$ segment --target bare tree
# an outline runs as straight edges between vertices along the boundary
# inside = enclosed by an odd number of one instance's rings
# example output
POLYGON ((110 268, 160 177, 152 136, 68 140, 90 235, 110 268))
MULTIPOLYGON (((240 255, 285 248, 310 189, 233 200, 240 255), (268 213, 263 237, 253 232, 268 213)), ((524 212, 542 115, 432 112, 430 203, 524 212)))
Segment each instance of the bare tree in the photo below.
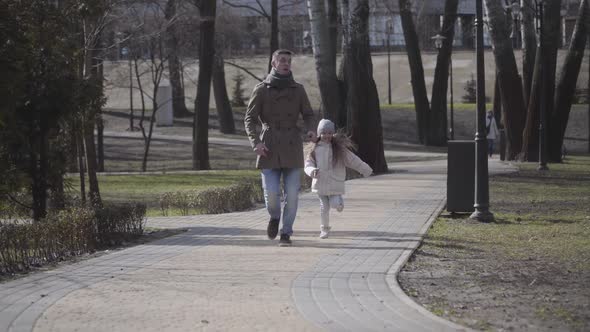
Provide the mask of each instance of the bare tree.
POLYGON ((489 20, 490 34, 492 38, 493 50, 502 99, 503 118, 505 130, 507 149, 507 160, 514 160, 520 152, 522 145, 522 135, 525 125, 526 115, 524 105, 523 91, 513 50, 512 43, 509 37, 508 24, 506 14, 501 3, 495 0, 485 0, 489 20))
POLYGON ((529 94, 529 101, 527 104, 527 109, 525 125, 522 135, 522 146, 520 156, 517 158, 522 161, 537 161, 538 156, 539 120, 539 114, 538 110, 540 106, 539 97, 540 93, 540 84, 541 48, 537 48, 537 52, 533 69, 529 94))
POLYGON ((235 126, 233 113, 227 91, 224 66, 223 53, 223 47, 218 44, 215 51, 214 62, 212 76, 213 90, 216 103, 216 108, 218 116, 219 128, 220 132, 226 134, 235 134, 235 126))
POLYGON ((164 49, 162 40, 155 35, 148 36, 149 50, 149 58, 148 62, 140 61, 139 56, 134 59, 136 79, 141 98, 141 116, 138 124, 144 141, 144 151, 141 169, 143 172, 147 171, 147 165, 155 120, 157 112, 165 102, 173 102, 171 101, 164 101, 158 104, 158 93, 164 72, 166 68, 165 64, 167 60, 164 49), (146 104, 145 100, 146 96, 151 102, 152 113, 149 116, 149 127, 147 133, 144 124, 146 117, 146 104), (143 75, 149 75, 151 87, 151 94, 146 91, 142 82, 143 75), (141 70, 140 67, 148 67, 147 71, 141 70), (140 62, 145 65, 146 66, 140 66, 140 62))
POLYGON ((245 4, 239 0, 223 0, 223 3, 234 8, 242 8, 256 13, 265 18, 269 22, 270 26, 269 55, 268 66, 268 71, 270 73, 272 57, 272 53, 279 48, 279 10, 290 7, 302 3, 307 0, 286 0, 281 1, 282 5, 279 5, 279 0, 270 0, 270 9, 265 7, 262 0, 255 0, 256 6, 248 4, 245 4))
MULTIPOLYGON (((100 39, 107 20, 108 11, 110 8, 109 3, 103 2, 102 11, 97 11, 82 20, 84 44, 84 53, 82 77, 94 86, 102 86, 102 80, 99 63, 100 56, 100 39)), ((98 169, 96 148, 94 136, 94 132, 96 121, 96 116, 100 113, 101 103, 93 104, 93 108, 88 110, 84 113, 83 126, 84 150, 86 153, 86 169, 88 174, 89 192, 89 199, 91 204, 98 207, 102 205, 97 174, 98 169)))
POLYGON ((573 97, 575 93, 577 81, 585 49, 588 32, 589 8, 586 0, 582 0, 579 7, 577 19, 573 35, 565 61, 562 67, 561 72, 555 93, 553 112, 550 114, 548 138, 548 144, 549 160, 553 162, 562 162, 562 156, 561 150, 572 104, 573 97))
POLYGON ((271 26, 270 33, 270 42, 269 47, 270 53, 268 63, 268 70, 270 73, 272 57, 272 53, 279 48, 278 10, 279 8, 278 4, 278 0, 271 0, 270 11, 263 5, 261 0, 255 0, 257 6, 253 6, 248 4, 243 4, 238 0, 229 1, 227 0, 223 0, 223 3, 231 7, 238 8, 243 8, 249 10, 258 14, 263 17, 269 22, 271 26))
POLYGON ((535 33, 534 10, 533 0, 522 0, 523 5, 522 8, 522 24, 523 44, 522 48, 523 52, 522 57, 522 68, 523 93, 525 105, 528 109, 528 104, 530 100, 532 79, 537 48, 537 43, 535 33))
MULTIPOLYGON (((428 133, 430 108, 424 76, 424 72, 418 36, 414 23, 412 15, 412 4, 410 0, 399 0, 398 2, 405 42, 407 56, 410 68, 411 80, 416 116, 417 132, 419 141, 428 146, 428 133)), ((392 14, 393 12, 391 8, 387 7, 392 14)))
POLYGON ((152 6, 144 6, 131 9, 126 17, 134 26, 132 37, 132 42, 128 43, 129 47, 129 54, 132 59, 136 87, 139 91, 141 112, 138 124, 144 143, 144 149, 142 158, 141 171, 147 171, 147 166, 157 112, 167 103, 171 103, 173 108, 174 95, 168 100, 164 100, 159 94, 164 75, 170 69, 165 65, 172 63, 169 57, 171 52, 175 54, 176 50, 171 48, 169 42, 169 31, 170 21, 175 19, 168 17, 166 12, 169 8, 170 2, 167 2, 165 8, 156 5, 152 6), (144 124, 147 119, 148 125, 144 124))
POLYGON ((193 130, 193 169, 198 170, 205 170, 210 169, 208 146, 208 130, 209 104, 211 81, 215 49, 215 32, 216 0, 195 0, 195 5, 200 9, 200 36, 199 59, 199 70, 197 91, 195 103, 195 108, 193 130))
POLYGON ((388 171, 387 165, 384 154, 382 127, 377 89, 373 78, 371 57, 369 43, 369 5, 368 0, 350 0, 349 5, 349 10, 347 14, 346 43, 346 60, 344 67, 347 88, 346 101, 348 116, 347 129, 354 142, 358 144, 358 155, 372 167, 375 173, 383 173, 388 171))
POLYGON ((523 94, 526 112, 526 116, 525 127, 522 136, 522 144, 521 153, 519 159, 521 160, 536 161, 538 157, 539 118, 538 110, 539 108, 540 68, 540 63, 541 57, 540 50, 537 46, 536 30, 535 25, 535 8, 532 0, 522 0, 523 57, 523 61, 522 70, 523 74, 522 78, 523 94))
POLYGON ((218 15, 216 22, 216 36, 215 45, 216 43, 212 77, 213 89, 218 117, 219 127, 220 132, 226 134, 235 134, 235 126, 233 113, 227 90, 224 66, 225 65, 224 61, 225 37, 226 32, 222 29, 217 29, 217 27, 228 25, 231 18, 223 15, 218 15))
MULTIPOLYGON (((341 83, 342 100, 347 100, 347 92, 348 88, 347 81, 347 65, 348 59, 347 50, 349 47, 349 14, 350 10, 349 5, 349 0, 339 0, 340 8, 340 13, 342 32, 341 50, 342 56, 341 62, 338 71, 338 77, 341 83)), ((340 111, 338 118, 341 122, 337 126, 344 127, 348 127, 348 111, 347 107, 343 107, 340 111)))
MULTIPOLYGON (((458 0, 446 0, 444 10, 442 29, 437 32, 444 37, 442 46, 438 53, 432 90, 432 99, 429 103, 426 87, 418 33, 414 21, 413 9, 417 9, 418 13, 414 15, 421 21, 428 20, 427 15, 422 15, 420 7, 413 8, 413 2, 409 0, 398 0, 399 13, 401 20, 410 70, 416 117, 418 140, 425 145, 442 146, 447 144, 447 103, 446 99, 448 87, 449 68, 457 16, 458 0)), ((389 2, 383 1, 389 12, 395 14, 389 2)), ((421 30, 423 36, 428 32, 428 40, 432 31, 421 30)))
POLYGON ((445 38, 438 53, 432 90, 431 106, 429 122, 428 137, 429 145, 441 146, 446 145, 447 137, 447 99, 449 68, 454 37, 455 23, 457 15, 458 0, 446 0, 444 12, 443 23, 440 34, 445 38))
POLYGON ((178 0, 168 0, 164 12, 167 21, 166 32, 166 44, 168 56, 168 64, 169 78, 172 91, 172 104, 174 117, 184 117, 190 115, 185 103, 184 85, 182 81, 182 65, 181 65, 178 53, 179 49, 179 36, 177 20, 177 14, 178 0))
POLYGON ((337 76, 336 54, 335 43, 333 42, 336 38, 330 34, 335 32, 331 30, 329 18, 326 14, 325 7, 325 0, 308 0, 309 14, 311 27, 312 45, 316 66, 316 70, 322 102, 323 116, 339 124, 343 122, 339 117, 340 110, 344 107, 343 100, 340 89, 341 84, 337 76))
MULTIPOLYGON (((104 164, 105 160, 104 151, 104 127, 103 112, 102 107, 97 109, 96 119, 96 133, 97 163, 97 172, 104 172, 105 170, 104 164)), ((104 91, 104 51, 101 51, 101 54, 97 57, 96 61, 97 71, 98 71, 97 78, 98 76, 97 84, 99 84, 101 91, 104 91)), ((97 47, 102 50, 102 38, 101 38, 97 47)))
POLYGON ((330 55, 333 57, 333 61, 336 62, 336 56, 338 48, 338 41, 339 19, 339 15, 338 0, 327 0, 327 4, 328 12, 327 10, 328 20, 328 25, 329 37, 330 49, 333 53, 330 55))

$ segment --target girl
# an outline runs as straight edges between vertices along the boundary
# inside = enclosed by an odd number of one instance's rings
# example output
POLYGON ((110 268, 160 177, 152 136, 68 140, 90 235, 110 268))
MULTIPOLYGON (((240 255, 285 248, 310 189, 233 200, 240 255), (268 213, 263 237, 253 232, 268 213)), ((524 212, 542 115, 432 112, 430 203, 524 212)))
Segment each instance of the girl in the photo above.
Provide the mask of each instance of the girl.
POLYGON ((326 119, 322 119, 319 123, 317 131, 318 141, 311 146, 311 150, 307 157, 304 170, 306 174, 312 178, 311 191, 317 193, 320 199, 321 227, 320 238, 324 239, 328 237, 330 229, 329 222, 329 211, 330 207, 335 208, 338 212, 342 211, 344 206, 342 196, 345 192, 346 167, 352 168, 366 177, 372 174, 372 168, 364 162, 351 151, 355 147, 348 136, 341 134, 335 134, 335 127, 334 123, 326 119))

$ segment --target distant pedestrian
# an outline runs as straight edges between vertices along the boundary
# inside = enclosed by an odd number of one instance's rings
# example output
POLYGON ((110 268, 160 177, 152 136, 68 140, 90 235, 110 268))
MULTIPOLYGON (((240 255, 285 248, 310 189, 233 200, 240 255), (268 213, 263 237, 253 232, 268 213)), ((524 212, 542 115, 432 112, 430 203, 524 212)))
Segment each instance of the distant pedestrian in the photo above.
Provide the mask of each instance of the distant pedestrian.
POLYGON ((257 155, 256 167, 261 170, 262 181, 266 206, 270 219, 267 226, 267 235, 269 239, 275 239, 278 233, 281 216, 281 177, 283 182, 285 204, 282 213, 282 225, 279 246, 290 246, 293 229, 293 224, 297 213, 301 174, 304 163, 302 134, 297 124, 300 114, 304 120, 308 138, 315 141, 315 133, 313 129, 315 122, 315 115, 312 109, 305 90, 302 85, 294 81, 291 69, 292 51, 281 49, 273 53, 271 62, 272 68, 270 73, 263 82, 257 84, 253 90, 244 118, 246 132, 252 147, 257 155), (257 130, 257 125, 262 125, 262 133, 257 130))
POLYGON ((367 178, 373 171, 369 165, 364 162, 351 151, 354 146, 349 137, 340 133, 336 133, 334 122, 323 118, 319 123, 317 130, 318 141, 311 146, 305 165, 305 173, 313 179, 311 189, 314 192, 318 194, 320 202, 321 221, 320 232, 320 238, 324 239, 328 237, 330 229, 329 216, 329 208, 333 208, 340 212, 344 209, 344 204, 342 196, 345 192, 346 167, 353 169, 360 173, 367 178))
POLYGON ((493 111, 489 110, 487 113, 486 120, 486 131, 488 146, 488 152, 490 159, 492 156, 494 151, 495 141, 496 139, 499 135, 499 131, 497 127, 493 111))

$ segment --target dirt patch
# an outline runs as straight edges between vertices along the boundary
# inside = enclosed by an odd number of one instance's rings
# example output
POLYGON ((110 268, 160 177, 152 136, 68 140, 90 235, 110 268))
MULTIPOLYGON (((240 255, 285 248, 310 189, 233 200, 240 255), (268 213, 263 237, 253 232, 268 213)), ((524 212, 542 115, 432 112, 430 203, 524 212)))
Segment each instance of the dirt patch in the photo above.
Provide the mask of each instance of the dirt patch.
POLYGON ((435 314, 472 328, 485 330, 528 331, 587 331, 590 327, 590 317, 589 296, 590 274, 575 272, 560 263, 534 257, 522 260, 514 260, 503 256, 495 250, 478 250, 470 246, 463 249, 458 248, 447 250, 427 241, 416 253, 415 259, 406 266, 399 276, 400 283, 406 292, 416 301, 435 314))
POLYGON ((400 273, 398 279, 404 291, 417 302, 435 314, 463 325, 480 330, 507 331, 590 331, 590 246, 590 195, 586 189, 571 184, 572 177, 561 177, 570 188, 571 194, 557 193, 555 198, 551 193, 551 188, 536 195, 535 186, 543 186, 543 176, 534 178, 533 173, 523 172, 527 181, 520 190, 516 187, 500 196, 495 190, 518 179, 516 175, 498 176, 490 180, 491 206, 497 221, 491 224, 483 224, 469 220, 467 214, 457 215, 443 214, 434 224, 423 243, 400 273), (505 204, 520 193, 527 192, 526 197, 515 198, 516 204, 505 204), (536 202, 532 207, 530 201, 536 202))

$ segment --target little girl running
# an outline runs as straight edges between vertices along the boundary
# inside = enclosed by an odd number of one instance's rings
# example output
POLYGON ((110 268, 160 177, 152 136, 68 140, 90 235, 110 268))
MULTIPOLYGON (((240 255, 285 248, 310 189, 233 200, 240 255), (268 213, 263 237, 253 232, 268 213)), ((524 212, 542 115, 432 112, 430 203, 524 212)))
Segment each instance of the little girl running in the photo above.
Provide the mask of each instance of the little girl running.
POLYGON ((371 167, 364 162, 351 151, 354 147, 350 138, 343 134, 335 134, 335 126, 333 122, 323 118, 319 123, 317 131, 318 141, 311 146, 311 150, 306 159, 304 172, 312 178, 311 190, 318 194, 320 200, 321 226, 320 238, 324 239, 328 237, 331 228, 329 225, 329 211, 330 207, 335 208, 338 212, 342 211, 344 206, 342 196, 345 192, 346 167, 353 169, 360 173, 365 177, 369 176, 373 171, 371 167))

